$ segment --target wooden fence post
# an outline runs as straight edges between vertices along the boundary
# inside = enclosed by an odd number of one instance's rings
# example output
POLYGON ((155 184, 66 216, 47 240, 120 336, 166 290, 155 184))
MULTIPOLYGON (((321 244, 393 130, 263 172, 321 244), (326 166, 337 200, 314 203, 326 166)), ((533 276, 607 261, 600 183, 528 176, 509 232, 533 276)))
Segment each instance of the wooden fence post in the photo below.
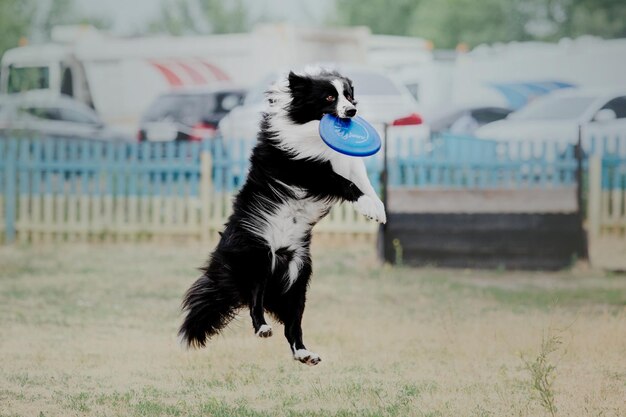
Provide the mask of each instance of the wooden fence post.
POLYGON ((601 217, 602 187, 602 159, 599 155, 590 156, 589 163, 589 183, 588 206, 588 225, 589 223, 588 233, 591 238, 598 236, 600 232, 601 217))
MULTIPOLYGON (((578 140, 575 146, 576 170, 576 190, 577 212, 580 233, 578 255, 582 259, 588 260, 589 256, 588 237, 585 233, 584 229, 583 188, 583 166, 584 152, 582 146, 582 126, 578 126, 578 140)), ((545 162, 546 152, 546 143, 544 140, 543 145, 543 150, 542 154, 545 162)))
MULTIPOLYGON (((383 167, 379 177, 381 189, 381 195, 387 216, 389 219, 388 196, 389 179, 388 164, 388 125, 385 123, 383 127, 383 167)), ((387 228, 386 224, 380 224, 377 233, 377 250, 380 261, 385 263, 387 250, 386 244, 387 228)), ((400 156, 396 153, 396 161, 400 156)))
POLYGON ((202 149, 200 155, 200 207, 201 219, 200 223, 201 231, 201 240, 204 244, 210 240, 210 231, 211 201, 211 197, 215 197, 215 193, 213 193, 212 174, 212 161, 211 152, 206 149, 202 149))
POLYGON ((6 155, 5 166, 5 208, 4 212, 5 218, 5 239, 6 243, 13 243, 15 239, 16 201, 17 196, 16 185, 17 177, 16 173, 17 169, 16 161, 17 157, 17 141, 15 138, 11 138, 8 143, 8 147, 6 155))

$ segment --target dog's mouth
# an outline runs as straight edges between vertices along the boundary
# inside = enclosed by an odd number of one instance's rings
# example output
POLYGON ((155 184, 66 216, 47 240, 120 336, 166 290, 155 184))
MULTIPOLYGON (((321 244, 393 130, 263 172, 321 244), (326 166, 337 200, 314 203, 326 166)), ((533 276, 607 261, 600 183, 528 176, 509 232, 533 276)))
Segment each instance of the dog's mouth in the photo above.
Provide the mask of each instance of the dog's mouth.
MULTIPOLYGON (((354 111, 345 112, 341 113, 336 111, 329 113, 338 118, 343 119, 351 119, 356 116, 358 110, 354 109, 354 111)), ((322 113, 322 118, 323 116, 328 113, 322 113)))

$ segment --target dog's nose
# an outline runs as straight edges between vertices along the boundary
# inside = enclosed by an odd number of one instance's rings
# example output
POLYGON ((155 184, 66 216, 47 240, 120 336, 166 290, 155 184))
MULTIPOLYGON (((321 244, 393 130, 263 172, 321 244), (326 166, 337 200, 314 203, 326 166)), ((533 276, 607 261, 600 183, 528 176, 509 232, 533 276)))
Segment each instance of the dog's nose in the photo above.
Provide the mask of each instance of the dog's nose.
POLYGON ((352 117, 356 115, 357 111, 356 108, 353 108, 346 110, 346 114, 348 117, 352 117))

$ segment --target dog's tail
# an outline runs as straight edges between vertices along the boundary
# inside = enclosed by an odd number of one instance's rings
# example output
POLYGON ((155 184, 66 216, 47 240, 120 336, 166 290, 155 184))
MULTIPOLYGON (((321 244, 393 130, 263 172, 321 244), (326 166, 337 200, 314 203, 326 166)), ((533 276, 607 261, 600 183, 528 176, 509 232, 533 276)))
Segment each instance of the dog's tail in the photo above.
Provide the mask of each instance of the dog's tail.
POLYGON ((238 292, 229 276, 225 276, 224 271, 211 275, 208 267, 205 272, 189 289, 185 295, 182 306, 186 316, 179 330, 179 337, 182 345, 195 348, 204 347, 208 339, 217 334, 234 318, 240 305, 238 292))

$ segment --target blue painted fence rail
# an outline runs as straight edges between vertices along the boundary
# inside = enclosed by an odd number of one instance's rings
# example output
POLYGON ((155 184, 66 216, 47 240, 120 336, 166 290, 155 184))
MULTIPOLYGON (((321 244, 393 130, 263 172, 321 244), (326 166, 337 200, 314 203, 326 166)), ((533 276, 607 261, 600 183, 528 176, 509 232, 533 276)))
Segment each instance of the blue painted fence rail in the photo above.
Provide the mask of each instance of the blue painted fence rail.
POLYGON ((400 145, 396 142, 398 158, 390 160, 390 186, 457 188, 467 189, 549 187, 570 186, 576 183, 577 162, 574 145, 546 141, 525 143, 520 141, 500 142, 459 136, 441 135, 429 141, 423 141, 406 148, 408 152, 400 152, 400 145))
POLYGON ((621 157, 613 155, 609 155, 602 158, 602 190, 614 190, 618 189, 622 190, 626 189, 626 157, 621 157))
MULTIPOLYGON (((169 143, 110 143, 91 141, 49 139, 5 138, 0 140, 0 212, 6 241, 12 241, 15 236, 16 210, 25 208, 18 201, 20 195, 37 195, 102 196, 173 197, 178 198, 197 197, 201 191, 201 153, 211 154, 211 184, 216 192, 232 192, 243 184, 249 165, 249 156, 254 143, 250 141, 223 139, 201 142, 169 143)), ((550 188, 575 185, 577 165, 574 145, 548 141, 492 141, 460 136, 441 135, 426 139, 389 138, 388 150, 389 185, 393 187, 423 187, 457 189, 481 189, 550 188)), ((605 154, 602 188, 625 187, 624 167, 626 159, 626 136, 593 138, 585 146, 585 156, 592 154, 605 154)), ((380 189, 379 179, 383 164, 381 152, 365 160, 369 175, 376 188, 380 189)))

